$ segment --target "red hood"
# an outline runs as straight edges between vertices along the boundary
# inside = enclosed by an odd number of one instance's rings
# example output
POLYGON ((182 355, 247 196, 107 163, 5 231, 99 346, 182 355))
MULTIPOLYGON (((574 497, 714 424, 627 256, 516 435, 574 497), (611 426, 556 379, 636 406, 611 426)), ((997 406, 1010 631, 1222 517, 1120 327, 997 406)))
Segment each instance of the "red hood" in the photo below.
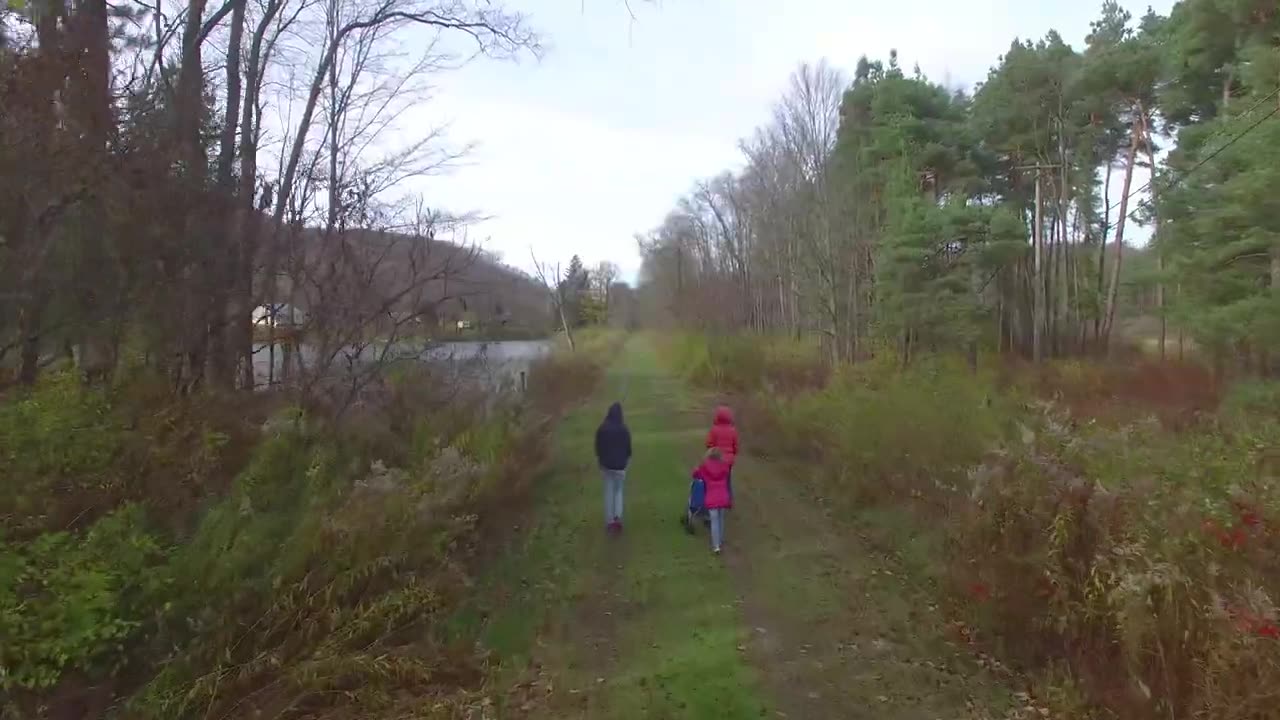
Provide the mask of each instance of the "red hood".
POLYGON ((725 406, 719 406, 715 413, 714 424, 719 425, 733 425, 733 414, 729 407, 725 406))

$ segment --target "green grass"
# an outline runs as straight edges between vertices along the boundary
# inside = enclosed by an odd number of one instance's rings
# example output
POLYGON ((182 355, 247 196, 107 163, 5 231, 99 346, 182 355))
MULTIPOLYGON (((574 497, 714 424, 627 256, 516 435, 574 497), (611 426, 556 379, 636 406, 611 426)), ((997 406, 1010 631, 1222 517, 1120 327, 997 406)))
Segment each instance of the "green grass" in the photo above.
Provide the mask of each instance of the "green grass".
POLYGON ((566 418, 558 430, 553 463, 536 487, 537 503, 509 546, 498 549, 468 611, 454 622, 466 635, 476 632, 502 662, 508 685, 536 678, 553 689, 538 706, 507 707, 503 716, 571 718, 700 718, 841 717, 869 718, 1000 717, 1009 694, 959 649, 947 643, 928 577, 937 571, 936 536, 913 538, 899 518, 871 513, 839 517, 841 505, 819 502, 812 496, 818 468, 775 466, 750 457, 750 436, 735 479, 738 506, 728 517, 725 556, 711 556, 705 530, 690 538, 676 522, 686 497, 690 469, 700 456, 712 403, 659 366, 650 337, 631 337, 594 398, 566 418), (635 452, 627 481, 624 537, 608 539, 603 532, 601 487, 592 452, 593 433, 609 402, 622 398, 635 452))
POLYGON ((682 386, 659 371, 657 359, 644 338, 632 338, 593 400, 569 415, 558 430, 555 463, 541 483, 532 527, 521 529, 517 543, 500 557, 477 596, 488 598, 489 607, 472 609, 468 624, 487 614, 481 636, 486 645, 503 658, 514 676, 532 661, 555 672, 558 718, 577 713, 594 718, 760 717, 765 708, 754 672, 739 649, 743 633, 729 570, 711 554, 705 536, 690 539, 675 522, 686 496, 689 471, 700 455, 701 419, 682 420, 677 412, 682 386), (592 452, 593 433, 608 404, 625 392, 624 411, 633 434, 634 460, 627 478, 624 537, 607 539, 603 531, 601 487, 592 452))

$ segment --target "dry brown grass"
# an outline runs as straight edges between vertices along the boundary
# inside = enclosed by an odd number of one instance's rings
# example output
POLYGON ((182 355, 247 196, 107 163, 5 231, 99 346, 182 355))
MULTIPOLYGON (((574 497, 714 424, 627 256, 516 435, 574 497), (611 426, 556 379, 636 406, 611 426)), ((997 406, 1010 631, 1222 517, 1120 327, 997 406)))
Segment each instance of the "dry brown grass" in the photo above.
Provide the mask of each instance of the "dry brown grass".
POLYGON ((1263 720, 1275 716, 1275 689, 1280 683, 1280 486, 1275 467, 1280 430, 1275 414, 1218 414, 1224 393, 1208 370, 1198 365, 1140 358, 1129 364, 1058 360, 1038 369, 1006 364, 990 383, 954 362, 902 370, 874 363, 838 373, 820 392, 755 392, 738 400, 746 436, 775 454, 807 463, 823 481, 824 494, 851 508, 884 507, 912 524, 897 533, 935 533, 947 548, 947 595, 958 642, 992 652, 1028 678, 1034 703, 1063 718, 1263 720))

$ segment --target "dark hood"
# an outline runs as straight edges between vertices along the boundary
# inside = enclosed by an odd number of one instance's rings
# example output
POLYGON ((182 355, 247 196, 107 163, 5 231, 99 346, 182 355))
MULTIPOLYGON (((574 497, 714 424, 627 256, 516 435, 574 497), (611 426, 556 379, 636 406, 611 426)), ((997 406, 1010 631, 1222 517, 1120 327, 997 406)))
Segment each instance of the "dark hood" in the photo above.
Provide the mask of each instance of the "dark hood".
POLYGON ((616 402, 609 407, 605 418, 605 422, 611 424, 617 424, 621 425, 623 422, 623 412, 621 404, 616 402))

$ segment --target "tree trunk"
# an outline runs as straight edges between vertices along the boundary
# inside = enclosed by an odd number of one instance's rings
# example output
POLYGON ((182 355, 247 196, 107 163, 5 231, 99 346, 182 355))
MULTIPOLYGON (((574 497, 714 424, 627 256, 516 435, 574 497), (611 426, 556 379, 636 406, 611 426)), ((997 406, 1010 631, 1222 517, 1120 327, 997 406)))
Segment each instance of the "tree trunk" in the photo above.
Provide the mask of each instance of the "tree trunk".
POLYGON ((215 201, 226 210, 228 252, 215 255, 217 264, 209 312, 211 369, 214 383, 219 387, 230 389, 234 387, 238 355, 236 317, 230 295, 234 293, 244 248, 235 206, 236 185, 233 173, 235 160, 237 131, 240 127, 242 91, 240 62, 247 0, 234 0, 226 54, 226 100, 219 143, 219 153, 216 170, 216 188, 215 201))
POLYGON ((246 0, 234 0, 229 31, 225 73, 226 77, 226 100, 222 126, 220 134, 219 154, 216 170, 216 183, 219 191, 229 194, 234 190, 233 168, 236 152, 236 139, 241 118, 242 78, 240 67, 242 42, 245 20, 246 0))
POLYGON ((87 380, 104 380, 113 372, 115 359, 114 344, 109 330, 115 296, 114 267, 107 249, 108 223, 104 198, 107 167, 107 149, 111 120, 110 71, 108 11, 106 0, 85 0, 76 11, 74 21, 76 45, 84 48, 83 59, 78 63, 73 84, 74 116, 81 125, 83 148, 83 169, 85 184, 94 190, 80 206, 77 281, 80 305, 78 333, 81 345, 80 361, 87 380))
MULTIPOLYGON (((255 380, 253 368, 253 280, 260 234, 260 218, 254 201, 257 187, 257 151, 260 119, 256 113, 262 83, 266 35, 283 4, 283 0, 270 0, 254 31, 245 69, 245 97, 241 108, 239 160, 240 168, 237 193, 237 211, 231 221, 238 226, 232 231, 238 235, 235 280, 231 289, 230 312, 232 318, 229 327, 241 374, 241 387, 252 390, 255 380)), ((269 211, 271 198, 265 198, 262 209, 269 211)))
POLYGON ((204 373, 210 332, 208 303, 211 289, 217 279, 209 277, 208 264, 211 259, 207 239, 207 229, 203 204, 206 191, 207 170, 201 136, 201 120, 204 110, 203 96, 204 84, 201 37, 207 0, 189 0, 182 40, 182 51, 174 105, 174 116, 177 156, 182 172, 182 181, 190 204, 184 208, 181 226, 188 252, 180 270, 182 281, 179 292, 183 293, 180 314, 182 341, 179 348, 183 362, 177 382, 179 391, 189 391, 198 385, 204 373))
POLYGON ((66 0, 40 0, 38 4, 40 9, 36 14, 35 23, 36 33, 41 54, 47 57, 58 57, 62 47, 62 34, 59 21, 65 21, 66 13, 66 0))
POLYGON ((850 360, 855 362, 859 359, 861 350, 861 323, 860 318, 862 311, 859 301, 860 278, 857 257, 857 248, 855 247, 854 256, 851 260, 850 269, 850 280, 848 285, 847 312, 850 327, 849 332, 849 341, 848 356, 850 360))
POLYGON ((380 16, 366 21, 349 23, 333 32, 323 55, 309 86, 307 97, 297 129, 297 133, 292 140, 284 173, 279 186, 276 201, 276 208, 273 214, 274 225, 278 226, 283 220, 286 207, 291 200, 298 169, 319 99, 324 89, 326 79, 347 36, 351 33, 361 29, 373 27, 386 22, 388 18, 380 16))
POLYGON ((1136 125, 1132 132, 1132 140, 1127 156, 1119 212, 1116 223, 1115 260, 1112 266, 1106 308, 1103 343, 1109 354, 1112 348, 1111 339, 1114 328, 1115 315, 1117 306, 1121 264, 1123 255, 1123 241, 1128 212, 1128 203, 1133 173, 1140 136, 1140 131, 1136 125))
MULTIPOLYGON (((981 308, 981 289, 982 285, 979 265, 975 262, 970 264, 969 273, 969 285, 974 309, 981 308)), ((975 317, 970 320, 973 324, 970 330, 970 338, 968 344, 968 353, 971 370, 976 372, 978 367, 979 346, 977 322, 975 317)))
POLYGON ((1005 310, 1003 298, 998 287, 997 290, 996 311, 997 327, 997 342, 996 349, 997 355, 1002 354, 1005 350, 1005 310))
POLYGON ((1144 113, 1139 117, 1140 125, 1143 131, 1146 153, 1151 173, 1150 192, 1153 220, 1152 244, 1156 252, 1158 278, 1155 290, 1157 311, 1159 318, 1159 352, 1162 360, 1167 357, 1167 321, 1165 307, 1165 291, 1163 274, 1165 269, 1163 248, 1161 248, 1157 166, 1154 154, 1154 147, 1151 135, 1150 124, 1144 113))
POLYGON ((1042 187, 1040 169, 1036 169, 1034 205, 1034 224, 1032 229, 1033 249, 1033 264, 1031 288, 1032 304, 1032 352, 1033 362, 1040 363, 1042 359, 1042 332, 1044 313, 1042 270, 1043 219, 1042 212, 1042 187))
POLYGON ((383 21, 372 19, 361 23, 349 23, 332 34, 319 64, 311 80, 302 115, 291 143, 283 176, 276 191, 275 203, 270 229, 271 237, 266 274, 267 289, 265 293, 269 302, 275 302, 274 296, 277 290, 278 258, 279 235, 286 210, 290 207, 299 167, 319 99, 324 89, 326 78, 347 35, 361 28, 373 27, 383 21))
MULTIPOLYGON (((1087 343, 1087 325, 1083 313, 1080 275, 1084 246, 1081 242, 1081 253, 1068 252, 1071 280, 1071 292, 1073 299, 1071 306, 1074 317, 1073 336, 1076 353, 1084 353, 1087 343)), ((1080 224, 1080 217, 1077 210, 1075 228, 1079 232, 1080 224)))
POLYGON ((1071 255, 1069 220, 1070 214, 1070 188, 1064 125, 1061 116, 1063 111, 1061 94, 1059 94, 1058 148, 1059 152, 1059 171, 1060 187, 1058 212, 1060 220, 1060 271, 1058 281, 1059 295, 1057 305, 1057 319, 1056 342, 1060 344, 1059 353, 1067 352, 1068 335, 1073 337, 1074 333, 1065 333, 1060 325, 1065 325, 1070 329, 1069 314, 1071 307, 1071 284, 1067 278, 1074 278, 1074 259, 1071 255))
MULTIPOLYGON (((339 63, 335 61, 329 64, 327 83, 329 97, 328 104, 327 132, 328 136, 328 192, 325 233, 326 237, 337 230, 341 209, 341 184, 339 171, 340 137, 342 118, 344 112, 343 101, 340 96, 337 71, 339 63)), ((329 4, 328 18, 329 42, 333 44, 339 42, 338 34, 341 21, 340 13, 341 7, 339 3, 335 2, 329 4)))
POLYGON ((33 386, 38 378, 41 324, 44 303, 40 298, 32 297, 19 309, 18 330, 21 343, 20 364, 18 380, 22 385, 33 386))
MULTIPOLYGON (((1110 227, 1110 208, 1109 191, 1113 168, 1113 164, 1109 158, 1106 164, 1103 199, 1104 214, 1099 245, 1095 298, 1095 303, 1103 303, 1106 273, 1106 265, 1105 260, 1110 227)), ((1104 309, 1100 304, 1094 311, 1094 341, 1096 345, 1101 346, 1102 340, 1104 309)))
POLYGON ((571 352, 576 352, 576 345, 573 337, 572 330, 564 311, 564 300, 562 295, 557 301, 557 307, 563 330, 564 330, 571 352))
POLYGON ((202 93, 203 89, 203 74, 200 38, 207 0, 189 0, 183 34, 181 56, 175 104, 175 119, 179 156, 185 171, 199 181, 203 180, 205 171, 200 139, 200 121, 203 109, 202 93))
POLYGON ((1045 305, 1045 325, 1046 347, 1048 356, 1053 357, 1058 354, 1058 315, 1060 307, 1057 301, 1057 280, 1061 272, 1059 265, 1059 224, 1056 211, 1049 221, 1047 245, 1045 249, 1046 255, 1046 270, 1043 285, 1045 305))

